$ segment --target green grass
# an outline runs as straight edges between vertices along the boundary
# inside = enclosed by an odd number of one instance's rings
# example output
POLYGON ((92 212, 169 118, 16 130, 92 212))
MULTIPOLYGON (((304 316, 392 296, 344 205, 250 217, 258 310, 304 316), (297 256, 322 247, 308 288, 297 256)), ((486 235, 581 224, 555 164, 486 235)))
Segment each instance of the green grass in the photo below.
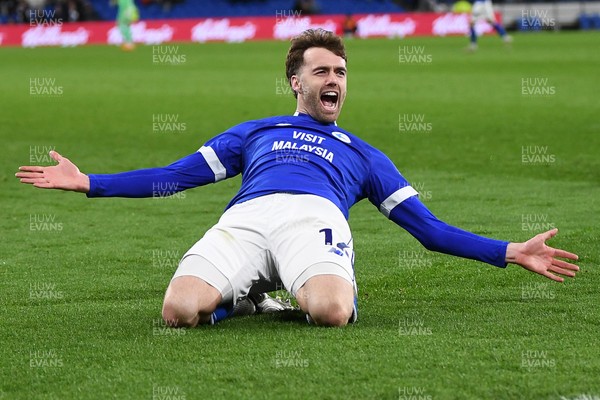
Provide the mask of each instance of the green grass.
POLYGON ((505 48, 496 37, 483 37, 477 54, 464 53, 464 37, 349 41, 349 93, 339 124, 385 151, 409 180, 420 186, 430 210, 449 223, 495 238, 523 241, 539 231, 523 228, 522 216, 535 216, 561 228, 551 244, 580 254, 578 277, 560 285, 511 265, 505 270, 467 260, 425 252, 413 238, 380 215, 367 201, 352 208, 350 222, 354 232, 360 313, 358 324, 341 329, 323 329, 306 325, 300 317, 256 316, 229 320, 214 326, 174 332, 159 325, 162 297, 179 257, 215 222, 239 185, 239 178, 192 190, 172 199, 88 199, 78 194, 37 190, 18 183, 12 174, 40 148, 51 145, 86 172, 107 173, 166 164, 196 150, 208 139, 240 121, 293 112, 295 103, 290 95, 277 95, 287 42, 179 45, 178 52, 187 56, 183 65, 152 64, 152 47, 142 46, 129 55, 111 47, 1 49, 1 183, 0 306, 1 348, 0 399, 157 398, 169 392, 173 398, 376 399, 506 399, 573 399, 584 394, 600 396, 600 359, 598 295, 600 253, 598 223, 600 188, 598 89, 600 62, 597 33, 517 35, 512 49, 505 48), (178 132, 152 132, 152 114, 174 114, 187 128, 178 132), (30 95, 30 78, 51 78, 63 91, 59 97, 30 95), (522 146, 546 146, 554 161, 546 165, 522 163, 522 146), (544 78, 555 93, 547 96, 522 96, 522 78, 544 78), (398 63, 398 46, 421 46, 432 62, 412 64, 398 63), (399 114, 422 115, 432 131, 399 132, 399 114), (31 230, 31 218, 54 218, 53 230, 31 230), (420 325, 420 335, 402 335, 402 329, 420 325), (297 366, 277 367, 277 363, 291 357, 297 366), (38 290, 47 290, 51 298, 33 298, 38 290))

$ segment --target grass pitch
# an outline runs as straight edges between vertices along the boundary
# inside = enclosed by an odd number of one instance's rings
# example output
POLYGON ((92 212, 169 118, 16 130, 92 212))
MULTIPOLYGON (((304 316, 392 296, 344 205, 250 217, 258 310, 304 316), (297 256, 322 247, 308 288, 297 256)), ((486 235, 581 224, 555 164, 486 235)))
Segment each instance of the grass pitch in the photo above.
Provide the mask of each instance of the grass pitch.
POLYGON ((598 73, 600 66, 597 33, 517 35, 512 48, 505 48, 496 37, 484 37, 476 54, 465 53, 466 40, 461 37, 348 41, 349 94, 339 124, 384 150, 413 184, 432 211, 446 222, 491 237, 519 242, 554 225, 561 229, 551 244, 581 255, 579 276, 560 285, 511 265, 505 270, 467 260, 426 252, 412 237, 379 214, 367 201, 353 207, 350 219, 356 242, 356 271, 359 288, 359 323, 342 329, 319 329, 293 316, 254 316, 228 320, 215 326, 180 331, 165 328, 160 319, 161 297, 181 255, 215 222, 239 185, 239 177, 166 199, 88 199, 78 194, 38 190, 19 184, 13 175, 20 164, 51 164, 45 155, 51 147, 73 160, 84 172, 107 173, 166 164, 196 150, 209 138, 242 121, 293 112, 295 103, 283 79, 286 42, 231 44, 173 45, 169 51, 184 57, 157 59, 156 47, 142 46, 130 54, 111 47, 0 49, 1 135, 4 148, 1 163, 0 325, 2 333, 0 399, 160 399, 233 398, 316 399, 578 399, 600 397, 600 359, 598 293, 600 251, 598 229, 599 171, 598 73), (424 54, 409 62, 399 54, 424 54))

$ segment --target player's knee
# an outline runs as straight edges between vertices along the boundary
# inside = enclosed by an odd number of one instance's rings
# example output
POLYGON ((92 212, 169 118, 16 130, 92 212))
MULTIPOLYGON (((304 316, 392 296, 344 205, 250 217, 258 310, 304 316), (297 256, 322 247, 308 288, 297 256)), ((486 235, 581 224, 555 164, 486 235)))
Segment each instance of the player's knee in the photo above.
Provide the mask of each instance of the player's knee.
POLYGON ((167 289, 163 304, 162 315, 164 320, 167 325, 175 327, 193 327, 201 323, 206 323, 210 321, 210 316, 221 300, 221 295, 217 290, 198 278, 191 276, 182 276, 173 280, 167 289))
POLYGON ((312 310, 311 311, 310 315, 317 325, 333 327, 342 327, 347 325, 352 315, 353 308, 351 304, 349 305, 342 302, 332 301, 326 304, 322 304, 312 310))
POLYGON ((175 328, 190 328, 198 325, 203 314, 203 310, 199 310, 197 306, 192 302, 178 301, 175 299, 171 299, 167 297, 163 303, 162 316, 166 324, 175 328))
POLYGON ((166 299, 164 300, 162 311, 162 315, 163 319, 168 326, 181 328, 182 327, 192 327, 198 324, 199 314, 197 309, 189 304, 184 304, 166 299))

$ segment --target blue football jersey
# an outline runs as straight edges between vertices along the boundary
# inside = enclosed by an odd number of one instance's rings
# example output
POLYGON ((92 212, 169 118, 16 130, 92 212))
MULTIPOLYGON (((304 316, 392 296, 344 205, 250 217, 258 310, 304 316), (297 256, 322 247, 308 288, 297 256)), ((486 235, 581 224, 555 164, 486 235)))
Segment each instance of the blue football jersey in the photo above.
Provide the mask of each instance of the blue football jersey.
POLYGON ((215 175, 215 182, 242 173, 242 186, 227 207, 253 198, 274 193, 312 194, 326 198, 335 203, 347 218, 349 207, 366 197, 387 216, 394 207, 407 198, 417 194, 387 156, 377 149, 333 123, 323 124, 304 114, 297 114, 292 116, 280 116, 245 122, 232 128, 208 141, 199 150, 215 175))
POLYGON ((242 174, 242 184, 239 191, 227 207, 261 196, 276 193, 312 194, 331 200, 348 219, 349 207, 366 197, 387 217, 408 231, 428 249, 482 261, 502 267, 506 266, 505 255, 508 242, 486 238, 449 225, 436 218, 418 198, 417 194, 385 154, 333 123, 323 124, 304 114, 290 116, 279 116, 242 123, 207 141, 198 151, 164 167, 143 169, 113 174, 89 174, 90 188, 87 197, 165 197, 184 190, 204 185, 242 174))

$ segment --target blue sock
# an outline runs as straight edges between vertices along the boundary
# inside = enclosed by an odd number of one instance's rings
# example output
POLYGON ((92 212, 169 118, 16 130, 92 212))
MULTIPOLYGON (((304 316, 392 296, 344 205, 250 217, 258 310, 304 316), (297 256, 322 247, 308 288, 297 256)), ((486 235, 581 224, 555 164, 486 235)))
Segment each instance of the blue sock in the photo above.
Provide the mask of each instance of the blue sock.
POLYGON ((211 319, 210 324, 213 325, 220 321, 221 321, 229 317, 232 312, 233 308, 232 304, 231 306, 227 307, 221 306, 215 309, 215 310, 211 315, 211 319))
POLYGON ((506 32, 502 25, 498 23, 494 23, 493 26, 494 28, 500 36, 500 37, 504 37, 506 34, 506 32))
POLYGON ((350 319, 349 323, 355 323, 357 319, 358 315, 358 300, 356 296, 354 299, 354 306, 353 313, 350 319))
POLYGON ((477 42, 477 37, 474 26, 470 26, 470 41, 472 44, 476 44, 477 42))

